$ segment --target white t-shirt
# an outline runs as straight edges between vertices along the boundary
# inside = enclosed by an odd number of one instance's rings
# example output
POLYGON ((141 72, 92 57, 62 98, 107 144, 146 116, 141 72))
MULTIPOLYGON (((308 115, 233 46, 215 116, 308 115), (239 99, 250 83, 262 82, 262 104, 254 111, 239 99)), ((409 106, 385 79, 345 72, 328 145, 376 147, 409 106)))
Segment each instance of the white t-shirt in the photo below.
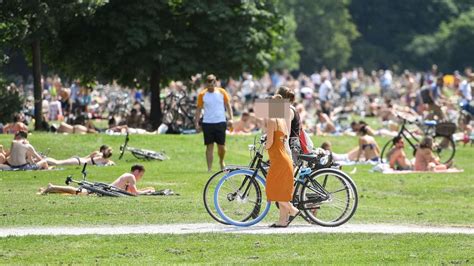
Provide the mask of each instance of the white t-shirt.
POLYGON ((332 89, 332 85, 330 81, 327 78, 320 87, 319 92, 319 99, 322 101, 328 101, 329 99, 329 94, 332 89))
POLYGON ((225 111, 225 106, 229 101, 229 96, 227 92, 222 88, 215 88, 213 92, 209 92, 208 89, 205 89, 199 93, 197 102, 197 106, 204 109, 203 118, 203 123, 219 123, 226 122, 225 111))
POLYGON ((459 89, 462 95, 463 101, 465 101, 470 102, 472 99, 472 90, 471 86, 467 80, 463 80, 459 85, 459 89))

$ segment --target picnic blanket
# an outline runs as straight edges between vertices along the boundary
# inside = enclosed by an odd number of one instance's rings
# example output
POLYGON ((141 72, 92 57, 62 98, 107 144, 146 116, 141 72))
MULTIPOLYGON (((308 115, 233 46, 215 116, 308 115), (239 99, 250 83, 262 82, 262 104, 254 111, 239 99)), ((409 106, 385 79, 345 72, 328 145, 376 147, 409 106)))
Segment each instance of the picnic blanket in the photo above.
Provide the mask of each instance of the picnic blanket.
POLYGON ((51 167, 48 169, 27 169, 11 168, 10 166, 6 165, 0 165, 0 171, 51 171, 60 170, 64 170, 64 168, 51 167))
POLYGON ((444 170, 428 171, 424 171, 404 170, 395 170, 391 168, 388 164, 381 163, 376 165, 372 168, 371 172, 380 172, 384 174, 403 174, 424 173, 455 173, 464 172, 464 170, 463 169, 451 168, 444 170))
POLYGON ((384 174, 404 174, 423 173, 457 173, 464 172, 464 170, 463 169, 449 168, 451 169, 432 171, 423 171, 405 170, 400 171, 398 170, 394 170, 392 169, 381 172, 384 174))

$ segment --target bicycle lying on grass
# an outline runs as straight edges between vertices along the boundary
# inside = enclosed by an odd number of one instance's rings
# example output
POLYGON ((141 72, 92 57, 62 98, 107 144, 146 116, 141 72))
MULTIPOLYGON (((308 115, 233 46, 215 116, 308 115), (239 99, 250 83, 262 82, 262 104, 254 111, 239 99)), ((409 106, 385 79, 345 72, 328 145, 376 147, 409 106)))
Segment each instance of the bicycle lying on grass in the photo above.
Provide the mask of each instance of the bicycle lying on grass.
POLYGON ((127 132, 124 145, 121 145, 120 148, 121 154, 120 152, 119 160, 121 160, 125 152, 126 151, 130 151, 135 157, 139 159, 152 160, 158 160, 162 161, 170 158, 162 151, 163 152, 158 152, 150 150, 143 149, 131 147, 127 146, 130 139, 128 134, 127 132))
POLYGON ((70 185, 71 183, 75 183, 79 185, 78 191, 85 190, 90 194, 96 194, 99 196, 121 197, 126 196, 136 196, 134 194, 111 185, 99 182, 90 182, 86 180, 87 173, 86 170, 87 162, 81 171, 82 175, 82 180, 74 180, 70 174, 65 181, 66 185, 70 185))
MULTIPOLYGON (((424 126, 424 135, 433 137, 433 152, 440 158, 440 162, 444 164, 450 161, 454 158, 456 149, 454 139, 452 137, 456 130, 456 125, 453 123, 439 123, 435 121, 425 121, 421 127, 417 120, 408 118, 398 113, 398 118, 402 120, 402 125, 396 137, 403 137, 413 150, 412 154, 414 156, 421 140, 407 128, 407 124, 417 124, 420 128, 424 126)), ((381 154, 381 158, 382 162, 386 162, 388 158, 385 158, 389 152, 394 146, 392 137, 383 147, 381 154)))
MULTIPOLYGON (((291 203, 302 212, 303 218, 309 222, 324 226, 332 227, 341 225, 348 221, 356 211, 358 203, 358 198, 356 185, 348 175, 336 168, 332 168, 332 156, 328 154, 317 154, 299 155, 294 177, 295 188, 291 203)), ((249 167, 235 167, 218 172, 210 178, 205 187, 203 196, 206 209, 213 219, 221 223, 239 226, 250 226, 259 222, 267 215, 271 204, 266 200, 265 191, 265 178, 267 174, 267 166, 263 160, 263 147, 266 140, 262 137, 259 148, 251 144, 250 149, 254 152, 254 156, 249 167), (212 187, 212 181, 219 180, 213 192, 213 207, 210 206, 208 196, 212 187)))
MULTIPOLYGON (((90 182, 86 180, 87 173, 86 168, 87 164, 85 164, 81 172, 82 174, 82 180, 74 180, 71 175, 67 176, 65 181, 66 185, 70 185, 71 183, 75 183, 79 185, 76 193, 80 193, 82 190, 86 190, 88 194, 95 194, 99 196, 119 197, 132 196, 139 196, 122 189, 105 183, 99 182, 90 182)), ((174 195, 179 196, 180 194, 176 193, 170 189, 163 189, 158 191, 143 193, 138 194, 144 196, 167 196, 174 195)))

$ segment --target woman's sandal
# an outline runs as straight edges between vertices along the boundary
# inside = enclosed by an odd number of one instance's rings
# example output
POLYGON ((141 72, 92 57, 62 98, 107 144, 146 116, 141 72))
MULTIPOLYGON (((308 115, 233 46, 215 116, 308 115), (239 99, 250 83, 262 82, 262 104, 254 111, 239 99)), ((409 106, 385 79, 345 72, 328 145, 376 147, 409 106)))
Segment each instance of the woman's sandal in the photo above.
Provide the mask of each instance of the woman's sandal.
POLYGON ((288 227, 288 223, 287 225, 280 225, 275 223, 271 225, 268 227, 275 228, 284 228, 288 227))
POLYGON ((299 211, 293 216, 291 215, 289 216, 287 226, 298 216, 301 214, 301 211, 299 211))

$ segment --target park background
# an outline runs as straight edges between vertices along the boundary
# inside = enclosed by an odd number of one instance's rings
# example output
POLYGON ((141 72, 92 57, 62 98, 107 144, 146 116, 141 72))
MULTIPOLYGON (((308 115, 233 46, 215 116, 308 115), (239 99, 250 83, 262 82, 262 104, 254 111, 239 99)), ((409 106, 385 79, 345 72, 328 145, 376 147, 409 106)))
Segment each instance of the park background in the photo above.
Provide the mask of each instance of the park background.
MULTIPOLYGON (((8 122, 12 113, 21 109, 5 88, 17 75, 33 75, 35 98, 41 98, 41 76, 56 72, 66 79, 99 80, 104 82, 115 80, 125 85, 139 81, 151 97, 151 120, 156 128, 162 117, 159 102, 160 88, 171 80, 185 79, 196 73, 215 73, 222 78, 239 75, 245 71, 258 75, 268 71, 285 70, 308 73, 324 67, 340 70, 362 67, 368 70, 389 68, 400 73, 405 69, 426 70, 436 63, 445 74, 473 65, 474 5, 473 1, 427 0, 407 1, 346 0, 231 1, 38 1, 2 0, 0 4, 1 81, 2 122, 8 122)), ((473 260, 474 241, 471 235, 404 234, 400 235, 371 234, 246 235, 194 234, 182 236, 171 235, 7 237, 0 240, 0 258, 2 263, 14 264, 35 263, 230 263, 367 264, 471 264, 473 260)), ((200 201, 202 189, 209 175, 204 170, 204 149, 200 143, 202 135, 134 137, 134 144, 158 150, 165 149, 172 159, 161 163, 148 162, 144 185, 170 188, 181 193, 180 197, 117 199, 91 197, 35 196, 36 190, 49 182, 62 183, 67 174, 80 174, 78 167, 65 167, 64 171, 38 172, 0 172, 0 227, 67 226, 211 222, 200 201)), ((460 147, 455 162, 465 172, 451 175, 431 174, 396 176, 369 173, 369 166, 361 166, 353 176, 361 192, 360 206, 351 223, 377 223, 472 227, 473 210, 472 147, 460 147)), ((108 143, 117 149, 124 140, 120 137, 98 135, 76 136, 33 132, 29 139, 41 150, 51 149, 51 156, 62 157, 89 152, 101 143, 108 143), (66 142, 72 148, 63 149, 66 142)), ((245 164, 249 161, 246 145, 253 141, 252 137, 233 136, 229 141, 228 163, 245 164)), ((124 163, 112 168, 95 168, 90 170, 90 178, 110 181, 137 160, 129 156, 124 163)), ((342 152, 349 146, 355 146, 358 140, 348 137, 331 137, 335 151, 342 152)), ((10 136, 1 135, 0 143, 8 143, 10 136)), ((38 111, 36 121, 42 121, 38 111)), ((316 145, 323 140, 314 138, 316 145)))

